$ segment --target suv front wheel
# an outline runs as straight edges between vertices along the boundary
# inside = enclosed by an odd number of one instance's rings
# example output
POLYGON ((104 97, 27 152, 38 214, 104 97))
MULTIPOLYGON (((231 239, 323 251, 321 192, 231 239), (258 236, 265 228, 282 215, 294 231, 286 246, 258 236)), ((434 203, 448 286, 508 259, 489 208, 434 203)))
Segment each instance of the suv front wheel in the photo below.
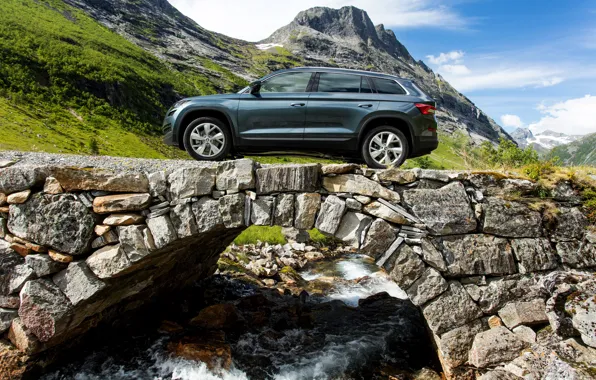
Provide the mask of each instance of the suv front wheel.
POLYGON ((402 165, 408 156, 409 152, 409 147, 406 136, 398 129, 392 126, 381 126, 375 128, 368 132, 361 147, 361 153, 364 160, 370 168, 381 169, 392 167, 398 167, 402 165))
POLYGON ((189 154, 197 160, 206 161, 218 161, 224 159, 230 151, 232 142, 230 133, 226 125, 221 120, 210 117, 200 117, 189 124, 185 131, 183 138, 184 147, 189 154))

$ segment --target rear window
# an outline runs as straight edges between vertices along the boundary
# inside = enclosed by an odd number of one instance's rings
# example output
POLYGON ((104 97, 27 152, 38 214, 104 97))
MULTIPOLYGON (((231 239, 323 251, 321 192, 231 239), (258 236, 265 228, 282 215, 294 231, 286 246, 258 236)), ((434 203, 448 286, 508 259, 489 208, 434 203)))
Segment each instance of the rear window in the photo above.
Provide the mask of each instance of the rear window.
POLYGON ((395 80, 376 78, 372 78, 374 84, 378 93, 381 94, 389 94, 402 95, 407 93, 405 91, 395 80))

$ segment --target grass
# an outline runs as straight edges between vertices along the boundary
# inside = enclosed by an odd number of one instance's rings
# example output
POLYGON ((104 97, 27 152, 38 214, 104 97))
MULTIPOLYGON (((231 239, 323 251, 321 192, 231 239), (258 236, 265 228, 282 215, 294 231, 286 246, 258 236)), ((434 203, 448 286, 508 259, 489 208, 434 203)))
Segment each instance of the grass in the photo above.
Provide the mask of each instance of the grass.
MULTIPOLYGON (((241 233, 234 241, 235 245, 255 244, 259 241, 271 244, 285 244, 288 243, 282 233, 282 227, 278 226, 255 226, 253 225, 241 233)), ((318 243, 316 244, 326 245, 332 242, 334 239, 322 233, 316 229, 308 230, 312 243, 318 243)))

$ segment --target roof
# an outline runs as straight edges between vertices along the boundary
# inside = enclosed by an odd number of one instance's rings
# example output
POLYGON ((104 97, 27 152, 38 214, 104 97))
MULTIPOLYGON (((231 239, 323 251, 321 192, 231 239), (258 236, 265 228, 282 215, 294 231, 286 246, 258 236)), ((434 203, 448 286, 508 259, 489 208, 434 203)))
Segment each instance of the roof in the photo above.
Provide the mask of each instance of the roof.
POLYGON ((349 69, 342 68, 324 67, 298 67, 296 68, 286 69, 277 71, 267 75, 267 77, 284 72, 296 72, 303 71, 308 72, 319 71, 323 71, 333 73, 351 73, 353 74, 370 76, 382 78, 395 79, 406 80, 406 79, 393 75, 382 73, 369 71, 349 69))

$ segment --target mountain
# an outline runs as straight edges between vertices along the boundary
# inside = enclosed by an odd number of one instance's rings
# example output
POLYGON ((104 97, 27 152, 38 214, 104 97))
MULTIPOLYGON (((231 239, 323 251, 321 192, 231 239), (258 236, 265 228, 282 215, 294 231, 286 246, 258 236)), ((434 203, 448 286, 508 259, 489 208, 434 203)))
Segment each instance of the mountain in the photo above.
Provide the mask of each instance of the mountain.
POLYGON ((380 25, 374 25, 365 11, 352 7, 337 9, 313 8, 300 13, 291 23, 260 43, 250 43, 206 30, 177 10, 165 0, 3 0, 0 6, 0 149, 12 149, 154 157, 179 156, 184 153, 160 144, 160 124, 164 113, 171 104, 182 97, 236 91, 252 80, 275 70, 298 66, 329 66, 381 71, 414 79, 418 85, 437 100, 442 146, 432 157, 441 162, 443 154, 450 157, 448 165, 463 166, 460 148, 486 140, 497 142, 500 137, 511 138, 496 123, 421 61, 416 61, 391 31, 380 25))
POLYGON ((582 138, 584 136, 578 135, 569 135, 548 130, 534 134, 527 128, 518 128, 510 135, 518 145, 523 148, 530 146, 537 150, 541 154, 546 154, 555 147, 573 142, 582 138))
POLYGON ((552 149, 551 156, 560 158, 564 164, 572 166, 573 165, 581 165, 596 166, 596 133, 584 136, 583 136, 570 143, 558 146, 552 149))

